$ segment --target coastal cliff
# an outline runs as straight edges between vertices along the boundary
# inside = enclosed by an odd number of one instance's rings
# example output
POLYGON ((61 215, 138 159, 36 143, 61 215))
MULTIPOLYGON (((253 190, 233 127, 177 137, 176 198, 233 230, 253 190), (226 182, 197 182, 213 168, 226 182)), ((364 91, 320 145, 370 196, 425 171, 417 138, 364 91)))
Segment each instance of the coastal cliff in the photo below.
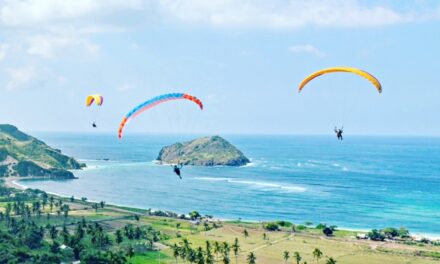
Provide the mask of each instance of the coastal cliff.
POLYGON ((228 166, 242 166, 251 162, 243 153, 230 143, 221 137, 219 136, 212 136, 210 137, 205 137, 182 143, 177 143, 162 148, 157 158, 161 163, 174 164, 179 164, 201 166, 215 166, 219 165, 228 166))
POLYGON ((60 150, 54 149, 50 147, 43 142, 17 129, 15 126, 7 124, 0 124, 0 177, 11 176, 21 176, 19 177, 34 176, 47 177, 61 179, 67 179, 74 178, 74 174, 67 170, 75 169, 79 169, 85 165, 77 162, 74 158, 63 155, 60 150))

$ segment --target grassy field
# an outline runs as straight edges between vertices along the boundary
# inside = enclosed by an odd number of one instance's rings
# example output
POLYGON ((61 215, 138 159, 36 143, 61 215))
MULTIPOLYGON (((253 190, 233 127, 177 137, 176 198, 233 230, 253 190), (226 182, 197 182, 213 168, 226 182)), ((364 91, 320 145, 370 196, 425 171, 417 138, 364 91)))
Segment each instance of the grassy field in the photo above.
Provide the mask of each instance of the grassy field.
MULTIPOLYGON (((209 230, 205 231, 204 224, 195 225, 191 221, 167 217, 151 216, 148 211, 123 207, 107 205, 103 208, 93 209, 91 203, 55 197, 62 200, 63 204, 68 205, 70 209, 68 216, 50 211, 48 205, 43 209, 40 216, 34 216, 35 222, 39 226, 54 225, 59 229, 64 225, 73 233, 77 223, 83 219, 89 223, 97 223, 114 239, 115 230, 121 230, 128 224, 138 227, 148 227, 160 232, 159 240, 154 242, 153 250, 136 250, 133 256, 126 258, 131 263, 176 263, 171 247, 175 244, 180 246, 185 237, 192 248, 196 249, 200 246, 205 249, 207 240, 213 246, 216 241, 220 243, 226 242, 231 246, 238 237, 240 248, 237 256, 230 250, 230 263, 248 263, 246 259, 251 251, 256 255, 256 263, 265 264, 284 263, 283 255, 286 250, 292 257, 295 251, 300 253, 302 259, 300 263, 313 263, 317 262, 312 253, 317 247, 323 254, 318 263, 325 263, 330 256, 339 263, 378 264, 386 263, 391 264, 409 263, 420 264, 440 263, 440 247, 429 244, 416 243, 409 245, 399 242, 378 242, 366 240, 359 240, 355 238, 355 232, 349 231, 336 231, 332 237, 328 237, 322 234, 322 230, 310 228, 292 233, 287 227, 284 231, 266 231, 261 223, 223 222, 209 220, 209 230), (244 235, 245 229, 249 235, 244 235)), ((114 243, 106 249, 113 251, 123 250, 131 243, 135 248, 148 241, 141 239, 131 241, 125 240, 119 244, 114 243)), ((8 202, 3 200, 0 204, 0 211, 5 212, 8 202)), ((0 230, 7 230, 7 226, 3 221, 0 225, 0 230)), ((28 200, 24 203, 31 206, 34 200, 28 200)), ((291 256, 287 263, 296 263, 291 256)), ((184 263, 183 259, 177 258, 178 263, 184 263)), ((222 255, 213 253, 214 257, 222 255)), ((219 263, 224 263, 219 259, 219 263)))

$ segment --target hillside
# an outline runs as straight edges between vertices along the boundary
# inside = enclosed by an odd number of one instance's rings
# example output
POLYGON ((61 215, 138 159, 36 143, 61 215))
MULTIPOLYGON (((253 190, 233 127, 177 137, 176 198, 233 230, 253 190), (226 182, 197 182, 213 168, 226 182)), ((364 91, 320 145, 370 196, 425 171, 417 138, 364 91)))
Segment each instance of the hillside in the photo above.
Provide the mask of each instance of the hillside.
POLYGON ((163 163, 172 164, 180 163, 185 165, 208 166, 224 165, 225 166, 242 166, 248 164, 251 160, 244 156, 242 152, 226 140, 219 136, 213 136, 211 137, 205 137, 182 143, 177 143, 162 148, 158 156, 157 160, 163 163))
POLYGON ((72 158, 62 154, 60 150, 53 149, 41 141, 18 130, 15 126, 7 124, 0 124, 0 177, 11 176, 44 176, 58 178, 74 178, 73 174, 66 170, 75 169, 79 169, 83 166, 72 158))

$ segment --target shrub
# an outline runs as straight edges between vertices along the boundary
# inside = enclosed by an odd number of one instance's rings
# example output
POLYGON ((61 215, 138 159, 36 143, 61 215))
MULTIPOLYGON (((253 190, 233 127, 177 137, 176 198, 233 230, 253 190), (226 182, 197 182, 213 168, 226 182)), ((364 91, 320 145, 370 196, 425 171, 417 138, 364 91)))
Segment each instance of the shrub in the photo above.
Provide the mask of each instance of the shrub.
POLYGON ((279 229, 279 225, 275 222, 271 222, 266 224, 265 224, 264 228, 267 230, 272 231, 278 231, 279 229))
POLYGON ((368 234, 368 236, 371 240, 378 241, 382 241, 386 238, 385 237, 381 232, 376 229, 371 230, 368 234))

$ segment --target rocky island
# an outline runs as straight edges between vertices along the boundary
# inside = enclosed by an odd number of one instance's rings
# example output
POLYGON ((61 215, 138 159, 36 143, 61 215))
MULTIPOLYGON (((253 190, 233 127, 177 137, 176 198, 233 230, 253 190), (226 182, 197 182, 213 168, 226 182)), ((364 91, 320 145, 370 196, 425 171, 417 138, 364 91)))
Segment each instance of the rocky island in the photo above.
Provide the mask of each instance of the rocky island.
POLYGON ((230 143, 220 136, 212 136, 210 137, 205 137, 182 143, 177 143, 162 148, 157 158, 159 162, 167 164, 179 164, 201 166, 216 166, 220 165, 227 166, 242 166, 251 162, 243 153, 230 143))
POLYGON ((43 142, 18 130, 15 126, 7 124, 0 124, 0 177, 15 176, 23 177, 30 176, 44 177, 60 179, 69 179, 74 178, 73 173, 67 170, 76 169, 80 169, 86 165, 77 162, 74 158, 63 155, 60 150, 54 149, 50 147, 43 142))

